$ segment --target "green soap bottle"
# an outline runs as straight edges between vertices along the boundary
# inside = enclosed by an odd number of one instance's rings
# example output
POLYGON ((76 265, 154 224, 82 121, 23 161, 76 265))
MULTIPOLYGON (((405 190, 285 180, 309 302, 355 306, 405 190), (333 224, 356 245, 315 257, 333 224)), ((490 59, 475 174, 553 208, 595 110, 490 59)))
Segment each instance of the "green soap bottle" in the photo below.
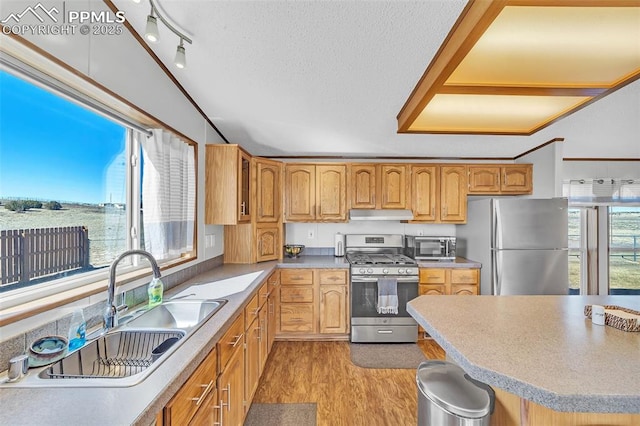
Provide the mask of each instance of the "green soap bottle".
POLYGON ((158 305, 162 303, 163 299, 163 285, 162 281, 158 278, 154 277, 151 281, 148 286, 148 307, 151 308, 158 305))

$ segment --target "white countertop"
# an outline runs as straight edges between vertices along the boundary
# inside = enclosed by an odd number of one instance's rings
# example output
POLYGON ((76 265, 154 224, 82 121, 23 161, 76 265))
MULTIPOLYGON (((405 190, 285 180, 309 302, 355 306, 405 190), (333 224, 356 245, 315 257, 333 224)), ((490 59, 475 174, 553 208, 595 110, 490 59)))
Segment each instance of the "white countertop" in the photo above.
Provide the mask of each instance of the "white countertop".
POLYGON ((583 313, 586 304, 610 304, 640 311, 640 296, 422 296, 408 303, 408 311, 425 330, 442 346, 450 358, 476 379, 557 411, 616 413, 640 413, 640 332, 625 332, 612 327, 595 325, 583 313))

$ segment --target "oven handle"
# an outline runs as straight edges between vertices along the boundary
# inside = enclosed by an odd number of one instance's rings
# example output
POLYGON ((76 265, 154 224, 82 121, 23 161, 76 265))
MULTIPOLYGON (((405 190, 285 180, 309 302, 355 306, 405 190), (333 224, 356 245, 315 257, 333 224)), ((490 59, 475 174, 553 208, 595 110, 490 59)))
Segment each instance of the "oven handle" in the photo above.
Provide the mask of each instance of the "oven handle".
MULTIPOLYGON (((375 277, 352 277, 352 283, 355 284, 361 282, 377 282, 379 278, 375 277)), ((396 277, 397 279, 398 284, 403 283, 416 283, 416 285, 419 281, 419 278, 417 277, 396 277)), ((383 276, 385 277, 379 277, 382 278, 390 278, 387 276, 383 276)))

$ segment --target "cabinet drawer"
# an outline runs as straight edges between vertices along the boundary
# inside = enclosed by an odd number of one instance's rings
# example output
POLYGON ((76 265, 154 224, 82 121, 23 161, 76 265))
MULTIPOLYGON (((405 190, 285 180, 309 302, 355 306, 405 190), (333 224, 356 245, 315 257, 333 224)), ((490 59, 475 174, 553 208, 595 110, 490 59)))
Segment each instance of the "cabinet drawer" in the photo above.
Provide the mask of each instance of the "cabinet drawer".
POLYGON ((217 345, 218 351, 220 358, 220 368, 222 371, 235 351, 243 347, 244 339, 244 315, 240 314, 229 329, 223 336, 217 345))
POLYGON ((313 287, 281 287, 280 298, 281 303, 292 303, 290 302, 299 303, 306 302, 311 303, 314 299, 313 297, 314 291, 313 287))
POLYGON ((271 291, 267 282, 264 282, 261 286, 258 293, 258 302, 259 308, 263 306, 267 301, 269 295, 271 291))
POLYGON ((347 284, 347 276, 348 270, 318 270, 319 284, 347 284))
POLYGON ((478 269, 451 269, 451 284, 478 284, 478 269))
POLYGON ((259 307, 259 294, 255 294, 252 298, 248 305, 244 308, 245 326, 247 327, 258 317, 259 307))
POLYGON ((280 309, 281 313, 280 330, 283 332, 313 332, 314 309, 312 304, 283 304, 280 309))
POLYGON ((187 424, 199 409, 206 409, 205 403, 211 400, 209 396, 216 388, 217 367, 216 350, 215 347, 196 370, 165 407, 165 418, 169 425, 183 425, 187 424))
POLYGON ((419 282, 422 284, 445 284, 445 277, 446 269, 419 269, 419 282))
POLYGON ((280 271, 280 281, 282 285, 309 285, 313 284, 313 269, 284 269, 280 271))

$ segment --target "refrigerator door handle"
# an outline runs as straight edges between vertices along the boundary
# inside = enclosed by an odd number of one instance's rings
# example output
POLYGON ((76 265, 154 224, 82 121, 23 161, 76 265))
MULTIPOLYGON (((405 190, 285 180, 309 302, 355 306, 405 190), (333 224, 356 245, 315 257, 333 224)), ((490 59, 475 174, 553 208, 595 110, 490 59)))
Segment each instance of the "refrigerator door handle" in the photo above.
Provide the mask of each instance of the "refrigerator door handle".
POLYGON ((499 252, 495 250, 492 250, 492 290, 494 295, 500 295, 500 290, 501 286, 500 279, 499 262, 497 258, 499 254, 499 252))
POLYGON ((491 247, 494 249, 503 248, 502 241, 502 227, 500 209, 500 204, 496 200, 492 200, 493 211, 492 238, 493 239, 491 247))

